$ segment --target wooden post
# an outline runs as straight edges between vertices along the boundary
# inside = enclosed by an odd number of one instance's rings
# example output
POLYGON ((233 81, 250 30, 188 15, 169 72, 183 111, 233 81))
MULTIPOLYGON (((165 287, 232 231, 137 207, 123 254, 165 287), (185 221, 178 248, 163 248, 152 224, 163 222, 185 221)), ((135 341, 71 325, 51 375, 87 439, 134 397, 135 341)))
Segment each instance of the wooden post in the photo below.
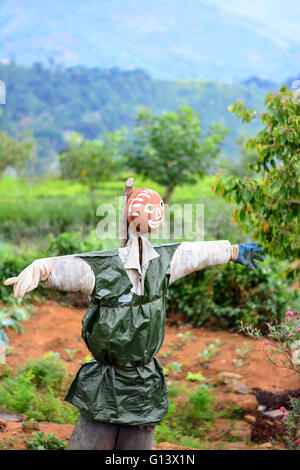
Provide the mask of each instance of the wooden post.
POLYGON ((124 207, 121 225, 121 247, 125 247, 127 242, 128 236, 128 231, 127 210, 127 203, 130 196, 133 193, 134 189, 134 178, 128 178, 128 179, 125 184, 124 201, 124 207))

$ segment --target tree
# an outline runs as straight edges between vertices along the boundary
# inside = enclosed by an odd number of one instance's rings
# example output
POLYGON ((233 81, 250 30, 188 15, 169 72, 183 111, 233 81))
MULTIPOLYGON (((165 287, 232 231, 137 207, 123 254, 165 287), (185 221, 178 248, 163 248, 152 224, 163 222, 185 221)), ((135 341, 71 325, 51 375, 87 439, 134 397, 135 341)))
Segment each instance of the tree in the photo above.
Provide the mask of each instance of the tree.
POLYGON ((61 171, 64 178, 79 181, 86 183, 91 191, 95 190, 98 182, 105 180, 115 172, 120 162, 121 158, 119 152, 120 143, 124 134, 123 130, 112 133, 106 133, 103 140, 84 140, 83 136, 77 132, 73 132, 69 138, 69 147, 60 153, 60 159, 61 171))
POLYGON ((219 162, 220 166, 228 171, 231 175, 243 177, 246 176, 253 176, 257 173, 252 167, 251 169, 251 164, 255 163, 257 157, 257 153, 256 149, 248 149, 245 145, 247 139, 241 135, 236 138, 236 143, 239 149, 240 157, 238 161, 235 159, 227 159, 219 162))
MULTIPOLYGON (((260 175, 256 178, 244 177, 233 177, 226 173, 219 175, 216 181, 215 189, 221 197, 238 204, 232 216, 242 223, 247 231, 253 231, 254 237, 265 249, 271 255, 279 259, 296 260, 300 258, 299 241, 300 172, 300 100, 293 93, 283 86, 277 95, 270 93, 266 96, 265 102, 267 109, 262 115, 258 115, 254 110, 248 110, 240 100, 230 106, 230 111, 235 112, 238 117, 242 117, 243 122, 249 122, 254 119, 259 119, 264 127, 255 137, 248 140, 246 145, 249 150, 257 149, 256 161, 250 166, 260 175)), ((295 276, 297 270, 294 262, 288 274, 290 278, 295 276)))
POLYGON ((137 125, 134 130, 133 140, 128 151, 128 163, 137 173, 149 178, 165 187, 164 201, 168 203, 176 186, 188 183, 194 183, 197 176, 202 178, 209 168, 211 161, 219 154, 219 147, 227 131, 222 125, 213 125, 205 136, 202 136, 202 130, 199 122, 200 114, 185 106, 178 109, 177 113, 173 112, 164 113, 160 116, 154 116, 150 110, 145 109, 139 113, 136 119, 137 125))
POLYGON ((30 137, 30 133, 25 133, 17 137, 12 137, 4 132, 0 132, 0 180, 1 180, 3 173, 8 166, 12 166, 14 168, 18 171, 22 171, 26 166, 29 159, 33 158, 33 150, 34 142, 30 137))

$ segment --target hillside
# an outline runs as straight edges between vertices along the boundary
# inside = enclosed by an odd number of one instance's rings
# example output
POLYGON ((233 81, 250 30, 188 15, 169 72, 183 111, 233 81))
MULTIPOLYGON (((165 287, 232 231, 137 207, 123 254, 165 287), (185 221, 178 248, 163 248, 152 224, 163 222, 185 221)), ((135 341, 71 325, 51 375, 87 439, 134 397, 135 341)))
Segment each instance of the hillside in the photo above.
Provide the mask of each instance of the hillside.
POLYGON ((299 36, 295 21, 299 7, 295 0, 290 0, 288 9, 282 1, 271 7, 257 5, 256 18, 245 11, 241 13, 232 5, 211 0, 153 0, 149 3, 145 0, 111 0, 107 1, 90 0, 83 2, 70 0, 46 2, 34 0, 3 0, 0 19, 0 62, 13 58, 19 63, 30 65, 37 61, 47 65, 51 63, 63 63, 69 66, 80 64, 90 67, 110 68, 117 67, 126 70, 142 68, 157 79, 172 79, 201 78, 226 82, 236 82, 255 74, 280 83, 287 75, 293 75, 299 71, 299 36), (269 8, 270 18, 263 18, 263 12, 269 8))
POLYGON ((250 81, 244 84, 224 84, 213 81, 201 80, 186 80, 174 81, 154 80, 142 70, 124 71, 117 69, 108 69, 88 68, 81 66, 66 68, 62 66, 47 68, 38 63, 28 67, 12 63, 7 65, 0 64, 0 79, 5 81, 7 89, 6 105, 1 106, 0 129, 14 135, 31 128, 38 143, 39 160, 36 166, 36 173, 49 172, 49 165, 55 161, 55 155, 66 145, 65 136, 68 131, 75 130, 82 133, 87 138, 93 139, 99 137, 105 130, 112 131, 124 126, 131 128, 134 124, 134 120, 139 107, 144 106, 151 108, 156 113, 175 110, 181 105, 187 105, 201 113, 204 131, 213 123, 221 123, 231 130, 222 148, 228 158, 235 158, 238 152, 235 142, 238 135, 256 131, 254 125, 243 126, 235 116, 228 112, 228 105, 241 98, 250 109, 262 110, 265 94, 271 90, 269 82, 250 81))

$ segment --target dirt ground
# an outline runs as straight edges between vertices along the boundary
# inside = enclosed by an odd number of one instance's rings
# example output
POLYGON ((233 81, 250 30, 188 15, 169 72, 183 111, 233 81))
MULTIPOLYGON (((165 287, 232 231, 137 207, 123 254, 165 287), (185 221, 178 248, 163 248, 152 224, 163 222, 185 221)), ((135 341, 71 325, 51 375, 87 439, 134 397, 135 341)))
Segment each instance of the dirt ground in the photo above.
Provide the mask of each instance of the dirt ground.
MULTIPOLYGON (((179 382, 192 387, 197 386, 184 380, 188 372, 196 373, 201 372, 212 384, 216 384, 216 375, 221 372, 230 372, 242 375, 242 380, 251 393, 252 386, 274 392, 299 388, 299 377, 292 371, 276 367, 269 362, 265 360, 262 344, 239 334, 222 331, 213 331, 203 328, 193 328, 188 324, 182 324, 179 319, 176 324, 168 323, 166 329, 166 334, 163 346, 159 352, 158 357, 163 366, 168 368, 169 373, 165 380, 179 382), (208 363, 197 355, 207 349, 218 337, 219 343, 217 353, 210 358, 208 363), (175 362, 181 364, 181 372, 175 373, 166 365, 175 362), (185 334, 188 330, 192 333, 185 334)), ((36 305, 36 309, 28 321, 23 323, 24 332, 23 336, 10 329, 7 333, 10 341, 11 352, 7 359, 7 363, 14 368, 24 364, 29 357, 38 357, 50 351, 58 352, 60 357, 65 363, 70 374, 75 375, 80 366, 82 360, 90 353, 81 338, 81 322, 85 309, 70 307, 64 307, 53 301, 48 301, 41 305, 36 305), (66 350, 74 351, 72 359, 66 350)), ((234 442, 223 442, 222 437, 228 430, 228 421, 220 419, 216 422, 214 428, 211 432, 211 448, 241 449, 258 448, 245 443, 246 439, 233 439, 234 442)), ((24 449, 23 439, 26 435, 21 428, 21 423, 9 422, 0 433, 0 440, 12 438, 16 441, 14 449, 24 449)), ((61 425, 54 423, 40 423, 40 430, 47 434, 53 432, 60 438, 69 438, 73 428, 71 425, 61 425)), ((216 393, 220 401, 231 396, 226 389, 221 387, 216 393)), ((173 444, 161 443, 155 448, 162 449, 181 448, 173 444)), ((266 444, 258 447, 262 449, 271 448, 266 444)))

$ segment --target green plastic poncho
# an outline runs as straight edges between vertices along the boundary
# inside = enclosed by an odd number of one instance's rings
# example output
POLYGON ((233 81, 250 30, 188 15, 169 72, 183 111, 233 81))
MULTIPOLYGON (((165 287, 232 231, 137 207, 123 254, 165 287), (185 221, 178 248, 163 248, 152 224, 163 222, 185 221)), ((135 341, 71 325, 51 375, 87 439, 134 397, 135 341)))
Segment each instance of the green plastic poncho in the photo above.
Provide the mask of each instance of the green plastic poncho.
POLYGON ((168 410, 168 397, 163 370, 155 356, 162 345, 165 333, 166 301, 170 272, 170 262, 178 244, 153 245, 160 256, 150 261, 144 281, 144 295, 132 293, 132 284, 127 274, 117 249, 89 253, 79 256, 89 264, 95 274, 95 285, 93 293, 89 300, 89 307, 83 319, 82 336, 94 359, 80 368, 66 396, 66 401, 75 405, 86 418, 103 422, 136 425, 140 424, 155 425, 163 419, 168 410))

